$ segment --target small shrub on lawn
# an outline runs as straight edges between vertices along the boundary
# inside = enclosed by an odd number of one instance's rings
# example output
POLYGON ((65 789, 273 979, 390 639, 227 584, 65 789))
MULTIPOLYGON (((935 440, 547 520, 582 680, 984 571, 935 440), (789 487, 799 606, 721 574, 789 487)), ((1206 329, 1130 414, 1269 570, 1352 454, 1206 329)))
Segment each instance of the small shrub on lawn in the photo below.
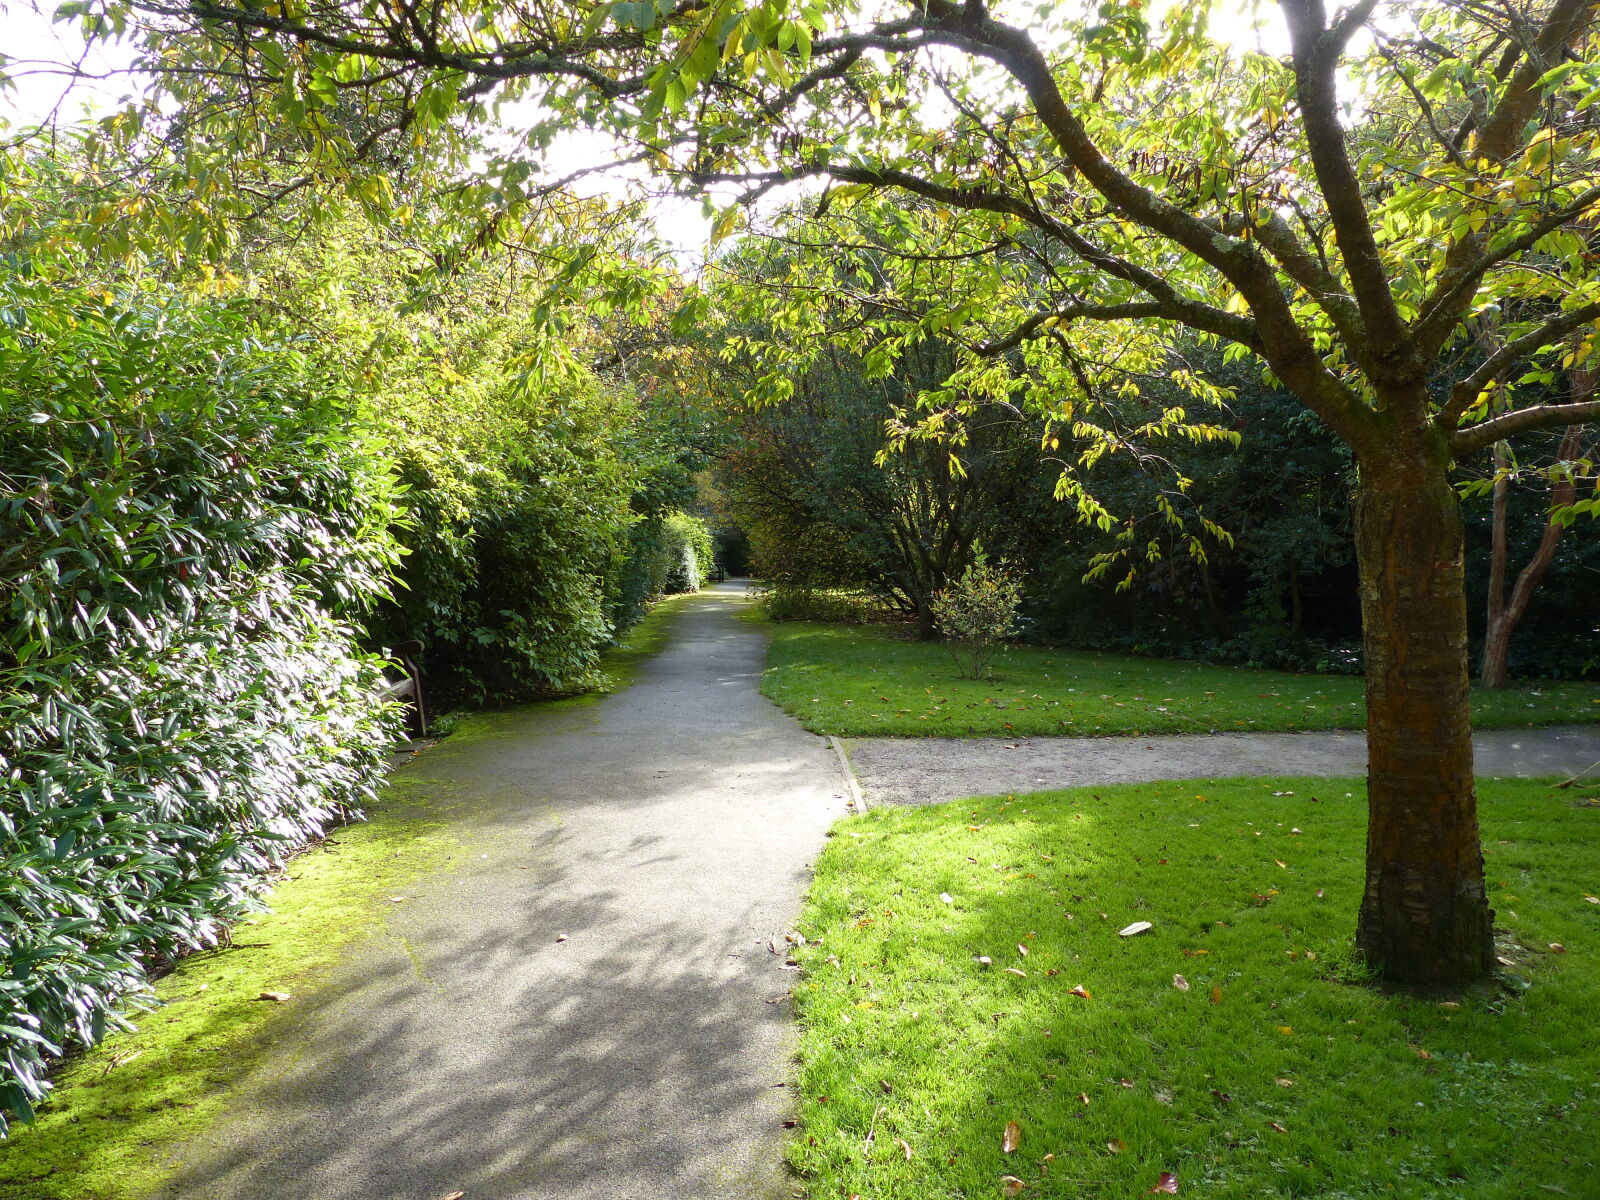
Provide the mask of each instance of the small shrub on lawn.
POLYGON ((1023 589, 1023 579, 1001 568, 990 565, 980 557, 957 579, 935 594, 931 605, 940 631, 962 677, 977 680, 988 678, 990 660, 996 647, 1014 632, 1023 589))

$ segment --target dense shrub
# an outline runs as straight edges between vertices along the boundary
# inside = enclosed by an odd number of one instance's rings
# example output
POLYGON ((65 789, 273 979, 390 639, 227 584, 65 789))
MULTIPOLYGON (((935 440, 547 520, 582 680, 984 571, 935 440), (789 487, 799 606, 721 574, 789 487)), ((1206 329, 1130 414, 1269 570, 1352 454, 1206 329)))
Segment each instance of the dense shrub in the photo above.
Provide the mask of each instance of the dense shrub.
POLYGON ((562 420, 556 420, 551 397, 509 397, 492 421, 483 416, 475 433, 446 440, 392 432, 412 519, 401 537, 408 545, 393 603, 384 606, 372 628, 378 643, 421 639, 430 685, 469 700, 504 700, 580 690, 593 682, 600 652, 614 633, 606 602, 608 575, 622 560, 633 518, 629 508, 630 473, 611 448, 611 436, 628 415, 621 401, 594 391, 578 390, 560 405, 562 420))
POLYGON ((295 349, 257 345, 231 314, 149 299, 114 301, 22 283, 0 278, 0 994, 0 1111, 26 1118, 45 1090, 44 1056, 99 1039, 146 987, 151 965, 216 940, 225 924, 250 904, 254 879, 371 795, 392 728, 375 694, 382 663, 359 652, 351 618, 382 590, 396 551, 388 530, 395 514, 386 473, 345 429, 349 417, 295 349))

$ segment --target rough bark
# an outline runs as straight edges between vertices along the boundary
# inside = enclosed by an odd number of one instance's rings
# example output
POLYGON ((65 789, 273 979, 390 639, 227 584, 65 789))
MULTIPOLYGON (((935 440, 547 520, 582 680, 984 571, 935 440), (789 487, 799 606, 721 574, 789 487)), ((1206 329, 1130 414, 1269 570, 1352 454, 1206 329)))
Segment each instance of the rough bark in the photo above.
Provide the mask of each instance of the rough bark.
POLYGON ((1357 946, 1388 982, 1417 985, 1455 985, 1484 975, 1492 962, 1492 914, 1485 891, 1472 765, 1462 527, 1459 502, 1448 476, 1449 450, 1442 434, 1398 431, 1378 461, 1361 462, 1356 499, 1356 527, 1367 678, 1369 826, 1365 891, 1358 921, 1357 946))

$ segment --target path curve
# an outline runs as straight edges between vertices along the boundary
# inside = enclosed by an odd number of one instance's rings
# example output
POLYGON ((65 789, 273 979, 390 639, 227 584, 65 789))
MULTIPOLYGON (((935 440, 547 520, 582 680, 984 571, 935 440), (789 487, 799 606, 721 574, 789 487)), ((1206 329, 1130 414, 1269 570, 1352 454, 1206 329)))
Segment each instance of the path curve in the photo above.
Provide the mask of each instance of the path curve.
MULTIPOLYGON (((869 803, 928 804, 977 795, 1020 793, 1056 788, 1191 778, 1280 775, 1331 776, 1364 774, 1367 759, 1363 732, 1263 733, 1104 738, 958 739, 863 738, 844 741, 844 746, 869 803)), ((1568 776, 1600 763, 1600 725, 1481 731, 1474 735, 1477 774, 1484 776, 1568 776)))
POLYGON ((827 827, 846 811, 839 766, 830 748, 757 693, 767 645, 762 630, 736 618, 744 588, 733 584, 685 601, 665 650, 642 665, 632 687, 590 705, 530 707, 496 716, 488 733, 445 742, 402 770, 406 790, 440 797, 461 847, 449 870, 387 912, 386 929, 363 944, 316 994, 296 997, 298 1023, 241 1091, 225 1124, 185 1152, 183 1173, 161 1196, 179 1200, 434 1200, 462 1191, 468 1200, 758 1200, 791 1196, 796 1184, 782 1163, 793 1040, 783 950, 827 827))

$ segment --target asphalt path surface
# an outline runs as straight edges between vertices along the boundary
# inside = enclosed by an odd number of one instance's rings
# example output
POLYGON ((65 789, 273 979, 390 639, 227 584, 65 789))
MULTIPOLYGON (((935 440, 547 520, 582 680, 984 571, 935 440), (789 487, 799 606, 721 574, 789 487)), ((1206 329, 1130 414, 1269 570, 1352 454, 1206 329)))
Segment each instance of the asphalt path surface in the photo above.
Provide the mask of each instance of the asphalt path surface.
MULTIPOLYGON (((842 742, 868 803, 927 804, 978 795, 1012 794, 1056 788, 1177 779, 1275 775, 1336 776, 1365 774, 1364 733, 1262 733, 1105 738, 965 739, 860 738, 842 742)), ((1475 734, 1475 764, 1479 776, 1567 777, 1600 764, 1600 725, 1484 731, 1475 734)), ((1600 772, 1591 777, 1600 786, 1600 772)))
POLYGON ((799 1185, 782 1163, 794 1039, 787 998, 786 942, 827 827, 847 810, 840 768, 832 750, 757 693, 767 639, 736 616, 744 588, 732 584, 687 601, 665 650, 644 664, 631 687, 590 705, 528 708, 495 716, 490 733, 446 741, 401 770, 411 794, 432 787, 462 848, 444 872, 409 894, 316 993, 294 996, 296 1022, 237 1095, 223 1124, 187 1149, 167 1200, 440 1200, 460 1191, 469 1200, 628 1200, 792 1197, 799 1185))

